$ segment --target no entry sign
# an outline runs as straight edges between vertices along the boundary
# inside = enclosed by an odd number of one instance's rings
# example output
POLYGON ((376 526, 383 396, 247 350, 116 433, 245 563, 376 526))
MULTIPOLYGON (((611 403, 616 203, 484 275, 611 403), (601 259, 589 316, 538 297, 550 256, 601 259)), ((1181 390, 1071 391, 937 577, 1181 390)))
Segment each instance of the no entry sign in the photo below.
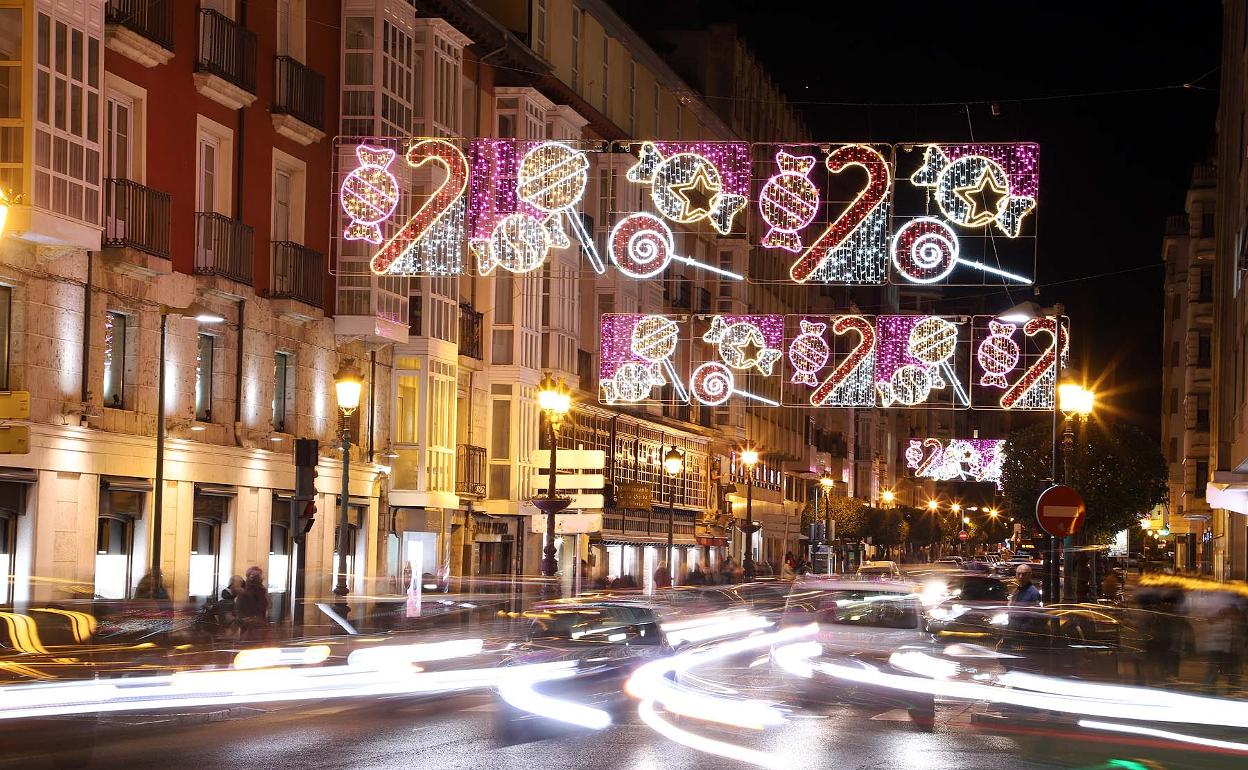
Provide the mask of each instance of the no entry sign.
POLYGON ((1083 525, 1086 514, 1085 504, 1081 496, 1073 488, 1063 485, 1054 485, 1043 492, 1037 501, 1036 514, 1038 524, 1048 534, 1055 537, 1064 537, 1075 534, 1083 525))

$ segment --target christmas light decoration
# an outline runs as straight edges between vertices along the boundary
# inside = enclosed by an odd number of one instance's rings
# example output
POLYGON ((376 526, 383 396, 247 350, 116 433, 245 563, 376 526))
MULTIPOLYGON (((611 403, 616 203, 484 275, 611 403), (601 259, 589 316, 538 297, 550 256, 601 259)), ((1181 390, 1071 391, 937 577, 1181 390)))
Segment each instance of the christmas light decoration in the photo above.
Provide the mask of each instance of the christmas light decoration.
POLYGON ((869 407, 875 404, 876 331, 870 320, 861 316, 840 316, 832 322, 831 331, 839 338, 856 331, 858 339, 849 352, 837 365, 829 376, 810 394, 809 403, 813 406, 848 407, 869 407))
POLYGON ((775 164, 781 170, 767 180, 759 194, 758 204, 761 217, 770 228, 761 241, 762 246, 770 248, 781 248, 796 254, 802 250, 802 242, 797 234, 811 223, 819 209, 819 191, 808 176, 817 162, 814 156, 796 156, 779 149, 775 157, 775 164))
POLYGON ((530 204, 549 215, 556 222, 565 213, 569 225, 581 244, 583 252, 597 274, 605 274, 605 265, 590 234, 575 207, 582 201, 588 179, 589 161, 585 153, 558 142, 544 142, 528 150, 520 162, 517 181, 519 199, 530 204))
MULTIPOLYGON (((1054 364, 1059 361, 1056 345, 1056 319, 1052 317, 1032 319, 1021 326, 989 316, 979 316, 973 320, 972 345, 975 352, 972 362, 972 404, 977 408, 1028 410, 1052 410, 1056 402, 1056 384, 1058 377, 1054 364)), ((1063 319, 1060 365, 1064 367, 1069 348, 1069 324, 1063 319)))
POLYGON ((648 213, 638 212, 627 216, 616 223, 611 232, 608 245, 609 255, 619 270, 630 277, 641 279, 650 278, 660 273, 674 260, 736 280, 743 280, 741 275, 696 260, 692 258, 675 254, 675 243, 672 231, 661 219, 648 213))
POLYGON ((343 237, 348 240, 362 240, 378 245, 382 239, 380 224, 389 218, 396 209, 399 199, 399 185, 389 167, 397 154, 392 149, 358 145, 355 150, 359 165, 349 173, 340 185, 339 194, 340 206, 350 219, 343 233, 343 237))
POLYGON ((649 185, 651 198, 658 212, 671 221, 686 225, 706 219, 716 231, 725 235, 731 233, 736 214, 745 207, 748 200, 749 164, 749 146, 744 143, 714 143, 644 142, 640 144, 639 161, 626 172, 628 181, 649 185))
POLYGON ((795 282, 802 283, 813 280, 835 283, 883 283, 885 276, 886 257, 892 176, 888 161, 875 149, 867 145, 853 144, 839 147, 827 156, 824 166, 834 175, 851 167, 860 167, 867 172, 866 183, 854 199, 835 221, 831 223, 790 268, 790 275, 795 282))
POLYGON ((979 381, 981 385, 1003 388, 1009 387, 1005 375, 1016 367, 1020 358, 1020 347, 1012 338, 1017 327, 1013 324, 993 320, 988 323, 990 333, 976 348, 976 359, 983 372, 979 381))
POLYGON ((601 354, 599 376, 601 398, 605 404, 636 403, 650 399, 654 387, 660 387, 670 381, 680 399, 688 401, 688 394, 672 361, 679 344, 679 320, 667 316, 639 314, 604 314, 600 321, 601 354))
POLYGON ((1037 159, 1034 145, 928 145, 924 152, 923 165, 909 179, 915 186, 932 188, 938 206, 949 221, 962 227, 973 228, 993 224, 1005 237, 1014 238, 1019 236, 1023 219, 1036 205, 1035 186, 1037 159), (1011 166, 1009 173, 998 159, 1006 160, 1011 166))
POLYGON ((713 361, 703 363, 696 368, 691 377, 691 393, 701 404, 713 406, 722 405, 733 395, 739 395, 772 406, 779 406, 778 402, 768 398, 737 389, 731 369, 725 364, 713 361))
POLYGON ((712 317, 710 328, 702 337, 703 341, 718 345, 718 351, 723 362, 734 369, 743 370, 755 368, 765 376, 771 376, 773 365, 780 359, 783 339, 783 315, 721 316, 712 317))
POLYGON ((894 267, 907 281, 915 283, 934 283, 947 277, 957 265, 961 265, 1006 278, 1017 283, 1028 285, 1033 282, 1030 278, 959 256, 959 241, 956 233, 946 222, 930 217, 921 217, 909 221, 896 232, 891 249, 894 267))
POLYGON ((914 470, 914 475, 919 478, 930 478, 940 481, 961 481, 994 483, 1000 488, 1002 481, 1002 469, 1005 456, 1004 447, 1005 441, 1000 439, 951 439, 947 441, 937 438, 910 439, 905 454, 908 469, 914 470))
POLYGON ((1058 319, 1054 317, 1032 318, 1022 327, 1025 337, 1030 338, 1042 333, 1047 334, 1053 341, 1005 392, 999 402, 1002 409, 1016 409, 1049 410, 1055 408, 1059 366, 1064 368, 1069 347, 1069 332, 1064 321, 1061 335, 1062 349, 1059 356, 1057 349, 1057 329, 1058 319))
POLYGON ((497 223, 486 242, 475 246, 478 256, 478 269, 482 275, 489 275, 495 267, 501 267, 513 273, 527 273, 539 268, 544 262, 551 246, 549 230, 540 220, 526 214, 517 213, 506 216, 497 223))
POLYGON ((818 381, 815 375, 827 364, 830 354, 830 348, 823 335, 827 327, 826 323, 813 322, 803 319, 799 321, 801 333, 789 344, 788 357, 795 371, 791 379, 791 383, 815 386, 818 381))
MULTIPOLYGON (((428 139, 414 142, 405 154, 406 164, 414 170, 431 163, 443 168, 445 178, 413 215, 371 259, 370 268, 376 275, 391 275, 458 274, 463 272, 462 255, 464 236, 465 200, 469 174, 468 163, 462 151, 451 142, 441 139, 428 139)), ((343 181, 344 208, 348 184, 354 177, 357 181, 352 190, 361 188, 355 171, 343 181)))
POLYGON ((969 396, 962 387, 960 379, 954 373, 950 363, 956 358, 959 334, 957 322, 934 316, 881 316, 876 318, 877 351, 875 365, 875 384, 880 406, 915 406, 928 401, 934 391, 949 391, 951 405, 969 405, 969 396))

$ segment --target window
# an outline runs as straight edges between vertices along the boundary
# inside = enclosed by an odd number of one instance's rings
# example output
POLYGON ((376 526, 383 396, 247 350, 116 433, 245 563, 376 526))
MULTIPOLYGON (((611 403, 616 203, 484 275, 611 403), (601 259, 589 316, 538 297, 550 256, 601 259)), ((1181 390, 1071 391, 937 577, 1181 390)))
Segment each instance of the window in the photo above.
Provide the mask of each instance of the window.
MULTIPOLYGON (((101 133, 102 44, 99 37, 88 34, 77 22, 40 12, 36 24, 35 80, 33 205, 91 224, 100 224, 103 140, 101 133)), ((23 192, 20 173, 14 173, 9 164, 15 161, 20 165, 21 156, 7 156, 0 159, 0 184, 10 188, 11 195, 23 192)), ((16 67, 4 66, 10 83, 16 67)), ((16 26, 0 25, 11 30, 21 30, 20 21, 16 26)), ((13 55, 0 53, 0 59, 13 55)), ((12 132, 6 127, 5 138, 12 132)))
POLYGON ((400 444, 414 445, 418 443, 419 395, 420 381, 418 372, 412 371, 406 371, 398 373, 396 391, 396 421, 394 439, 395 443, 400 444))
MULTIPOLYGON (((23 78, 22 61, 22 18, 23 10, 19 8, 0 8, 0 188, 15 194, 22 191, 23 144, 22 82, 23 78)), ((40 82, 43 86, 41 93, 46 96, 47 73, 40 71, 40 82)), ((42 101, 39 119, 46 122, 46 101, 42 101)), ((47 44, 43 41, 41 50, 46 50, 47 44)), ((46 16, 41 15, 40 20, 47 20, 46 16)))
POLYGON ((1179 341, 1175 340, 1171 342, 1170 356, 1169 357, 1171 366, 1177 367, 1182 365, 1182 362, 1180 354, 1180 345, 1179 341))
POLYGON ((574 90, 579 91, 580 85, 581 43, 581 38, 583 19, 583 12, 579 7, 573 6, 571 21, 571 85, 574 90))
POLYGON ((635 60, 630 60, 629 71, 628 118, 629 135, 636 135, 637 90, 637 64, 635 60))
POLYGON ((110 93, 107 101, 106 150, 106 177, 116 179, 133 179, 131 163, 134 131, 134 103, 128 96, 110 93))
POLYGON ((136 482, 136 488, 122 489, 107 487, 101 489, 99 515, 97 521, 97 550, 95 560, 94 593, 104 599, 127 599, 132 595, 132 575, 136 568, 133 562, 133 552, 135 524, 142 516, 145 492, 138 489, 145 482, 136 482))
POLYGON ((276 0, 277 33, 276 50, 278 55, 290 56, 303 62, 305 58, 306 0, 276 0))
POLYGON ((1211 367, 1211 340, 1210 335, 1202 333, 1198 335, 1197 346, 1197 360, 1196 365, 1199 367, 1211 367))
MULTIPOLYGON (((359 577, 355 566, 364 560, 366 539, 363 529, 368 506, 351 501, 348 505, 347 527, 345 549, 347 582, 349 587, 359 577)), ((340 575, 338 555, 340 528, 337 524, 334 528, 334 550, 332 554, 335 586, 340 575)), ((335 498, 335 511, 341 503, 341 498, 335 498)))
POLYGON ((1211 211, 1202 212, 1201 221, 1201 226, 1200 233, 1201 237, 1210 237, 1214 235, 1215 213, 1211 211))
POLYGON ((1196 402, 1196 412, 1195 417, 1196 423, 1195 428, 1199 431, 1206 431, 1209 429, 1210 407, 1210 396, 1206 393, 1196 394, 1195 400, 1196 402))
POLYGON ((271 240, 276 242, 291 241, 291 195, 292 180, 288 171, 278 169, 274 175, 273 210, 273 220, 271 240))
POLYGON ((1175 321, 1179 320, 1181 312, 1181 299, 1179 294, 1175 293, 1170 296, 1170 320, 1175 321))
POLYGON ((1178 461, 1178 437, 1172 437, 1169 441, 1169 449, 1168 460, 1173 463, 1178 461))
POLYGON ((294 411, 293 406, 296 372, 294 365, 294 355, 288 352, 276 351, 275 356, 275 365, 273 411, 273 427, 276 432, 289 432, 288 417, 294 411))
POLYGON ((546 56, 547 52, 547 0, 536 0, 535 18, 535 32, 534 36, 535 46, 535 50, 539 55, 546 56))
POLYGON ((514 332, 510 327, 514 321, 514 280, 510 274, 497 273, 494 279, 495 296, 491 353, 491 363, 506 365, 513 363, 514 347, 514 332))
POLYGON ((1169 400, 1170 404, 1169 411, 1173 414, 1177 414, 1179 410, 1179 398, 1178 389, 1173 386, 1170 390, 1170 396, 1169 400))
POLYGON ((285 603, 289 579, 293 546, 290 536, 289 519, 291 501, 274 498, 272 506, 269 551, 266 573, 267 588, 272 597, 272 611, 269 619, 275 623, 289 610, 285 603))
POLYGON ((189 567, 188 594, 194 599, 201 600, 216 596, 223 583, 221 574, 222 530, 228 518, 230 497, 225 495, 209 494, 197 490, 194 496, 189 567))
POLYGON ((601 98, 601 105, 603 113, 609 115, 610 106, 609 97, 609 88, 610 76, 609 61, 610 39, 604 30, 602 42, 601 98))
POLYGON ((1195 461, 1195 483, 1193 492, 1197 498, 1203 499, 1206 494, 1206 486, 1209 478, 1208 461, 1195 461))
MULTIPOLYGON (((511 403, 509 391, 506 398, 496 398, 492 400, 490 444, 489 456, 490 460, 488 487, 488 494, 491 499, 511 499, 510 474, 511 403)), ((510 386, 493 386, 497 388, 506 388, 510 391, 510 386)))
POLYGON ((199 140, 199 177, 197 205, 197 210, 211 212, 216 211, 217 191, 217 164, 218 144, 213 137, 201 136, 199 140))
POLYGON ((1197 301, 1202 302, 1211 302, 1213 299, 1213 272, 1211 266, 1202 266, 1199 271, 1198 280, 1198 290, 1197 301))
POLYGON ((17 570, 17 537, 19 516, 25 515, 27 484, 7 481, 0 483, 0 569, 7 569, 5 576, 12 576, 0 583, 0 605, 12 602, 17 570))
POLYGON ((135 361, 132 352, 133 342, 131 338, 131 318, 123 313, 108 311, 105 317, 104 342, 104 379, 103 398, 105 406, 117 409, 126 409, 129 402, 127 390, 130 385, 130 374, 135 361))
POLYGON ((207 422, 212 422, 213 377, 215 344, 215 339, 213 335, 200 333, 198 337, 195 388, 195 412, 196 420, 207 422))
POLYGON ((197 118, 197 155, 196 212, 227 214, 232 206, 232 193, 231 174, 233 166, 233 134, 232 130, 199 114, 197 118))

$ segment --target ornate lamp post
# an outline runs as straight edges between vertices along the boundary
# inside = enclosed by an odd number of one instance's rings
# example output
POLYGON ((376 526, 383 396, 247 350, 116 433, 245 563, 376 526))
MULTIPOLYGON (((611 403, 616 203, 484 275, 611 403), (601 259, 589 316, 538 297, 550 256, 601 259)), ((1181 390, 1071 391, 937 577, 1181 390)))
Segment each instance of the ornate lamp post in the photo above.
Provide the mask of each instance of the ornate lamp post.
POLYGON ((752 511, 752 496, 754 469, 759 459, 759 453, 754 448, 746 448, 740 454, 740 460, 746 472, 746 486, 747 494, 746 521, 742 529, 745 535, 745 548, 742 560, 742 566, 745 579, 749 580, 755 578, 755 570, 752 549, 754 532, 758 529, 753 522, 752 511))
MULTIPOLYGON (((338 598, 340 604, 344 604, 349 591, 347 579, 347 560, 349 503, 350 434, 348 419, 359 406, 364 379, 353 358, 344 359, 334 377, 336 398, 340 416, 340 434, 342 454, 341 483, 337 545, 337 580, 333 592, 338 598)), ((422 576, 414 575, 412 580, 420 580, 422 576)))
MULTIPOLYGON (((1073 487, 1073 466, 1075 442, 1074 425, 1076 419, 1083 425, 1095 409, 1095 393, 1076 383, 1066 382, 1058 386, 1058 407, 1064 417, 1062 450, 1063 464, 1063 483, 1073 487)), ((1073 538, 1067 535, 1063 544, 1065 552, 1063 567, 1065 578, 1062 582, 1062 594, 1064 600, 1069 600, 1074 591, 1073 538)))
POLYGON ((684 453, 673 445, 664 455, 664 467, 667 473, 671 478, 668 483, 669 495, 668 501, 669 505, 667 532, 667 560, 669 572, 674 576, 674 508, 676 485, 676 478, 684 471, 684 453))
POLYGON ((558 430, 571 408, 571 394, 563 380, 556 382, 551 373, 546 371, 538 386, 538 403, 546 421, 550 458, 548 488, 546 497, 532 499, 533 504, 546 515, 546 536, 541 565, 543 576, 554 577, 558 570, 555 542, 556 514, 566 509, 571 502, 569 498, 556 496, 557 465, 556 460, 558 430))

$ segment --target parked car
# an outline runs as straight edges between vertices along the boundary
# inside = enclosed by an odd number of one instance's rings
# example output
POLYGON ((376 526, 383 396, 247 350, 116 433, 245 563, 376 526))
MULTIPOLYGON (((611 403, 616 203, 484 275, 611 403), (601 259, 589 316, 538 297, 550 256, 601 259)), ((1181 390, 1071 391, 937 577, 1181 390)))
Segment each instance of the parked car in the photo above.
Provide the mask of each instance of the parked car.
POLYGON ((962 558, 957 556, 939 558, 933 562, 934 567, 945 568, 960 569, 963 562, 962 558))

